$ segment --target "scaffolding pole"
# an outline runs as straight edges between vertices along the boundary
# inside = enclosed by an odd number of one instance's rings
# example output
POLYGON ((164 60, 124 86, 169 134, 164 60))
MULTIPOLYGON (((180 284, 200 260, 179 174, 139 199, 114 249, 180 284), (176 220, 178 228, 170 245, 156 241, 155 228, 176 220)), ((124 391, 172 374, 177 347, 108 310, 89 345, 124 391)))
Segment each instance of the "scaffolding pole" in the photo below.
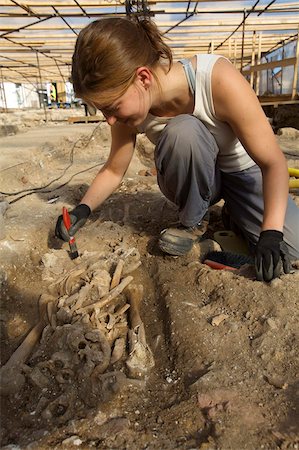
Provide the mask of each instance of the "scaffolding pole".
POLYGON ((36 52, 37 64, 38 68, 39 78, 39 83, 40 87, 39 88, 39 99, 41 98, 40 95, 41 93, 42 95, 42 101, 44 112, 45 118, 45 122, 47 122, 47 112, 45 103, 43 93, 42 79, 41 74, 39 58, 37 50, 36 52))
POLYGON ((7 112, 7 104, 5 91, 4 82, 3 74, 2 69, 0 69, 1 77, 1 98, 3 102, 4 106, 4 111, 7 112))
POLYGON ((297 90, 298 71, 299 50, 299 29, 298 27, 297 43, 296 48, 296 52, 295 57, 296 55, 296 61, 294 65, 294 72, 292 90, 292 95, 291 99, 293 100, 296 98, 297 90))

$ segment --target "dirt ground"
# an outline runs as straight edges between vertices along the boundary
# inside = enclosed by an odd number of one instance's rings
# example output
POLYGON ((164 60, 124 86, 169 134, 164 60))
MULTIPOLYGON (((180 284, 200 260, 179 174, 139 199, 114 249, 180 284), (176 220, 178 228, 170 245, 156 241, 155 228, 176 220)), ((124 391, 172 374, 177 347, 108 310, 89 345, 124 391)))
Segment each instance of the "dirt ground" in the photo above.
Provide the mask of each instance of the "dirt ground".
MULTIPOLYGON (((90 124, 68 124, 66 119, 73 111, 62 111, 46 123, 40 113, 6 114, 1 120, 5 126, 18 124, 8 135, 0 138, 1 222, 0 248, 1 330, 1 363, 3 367, 31 330, 41 319, 40 299, 52 298, 46 310, 50 321, 30 355, 11 370, 1 397, 1 448, 14 450, 21 449, 198 449, 212 450, 221 449, 299 449, 298 283, 299 269, 268 284, 255 281, 252 267, 246 266, 239 271, 214 270, 199 261, 199 248, 181 258, 165 256, 157 249, 156 240, 159 231, 177 220, 177 211, 158 190, 151 159, 152 146, 143 138, 139 139, 137 152, 119 189, 90 218, 85 226, 76 236, 80 257, 73 261, 69 258, 68 245, 54 238, 55 221, 65 205, 70 209, 77 204, 108 154, 110 142, 109 128, 105 122, 90 124), (97 316, 65 317, 71 296, 102 282, 105 277, 110 278, 120 257, 127 263, 132 256, 130 274, 133 278, 131 285, 143 285, 141 317, 145 327, 146 339, 156 363, 143 379, 130 377, 126 361, 128 357, 127 330, 123 331, 125 346, 119 360, 108 362, 96 385, 92 383, 87 361, 83 346, 76 347, 79 356, 61 385, 45 371, 58 353, 75 346, 73 326, 84 326, 84 347, 95 349, 98 341, 90 324, 97 316), (70 273, 76 273, 84 266, 76 279, 77 285, 67 282, 70 273)), ((278 138, 291 167, 299 168, 299 131, 285 129, 278 138)), ((212 238, 214 232, 222 230, 221 202, 211 208, 211 217, 207 237, 212 238)), ((125 289, 115 300, 122 308, 128 295, 125 289)), ((122 314, 122 324, 129 322, 128 310, 122 314)), ((291 192, 299 206, 299 189, 291 192)), ((110 320, 113 315, 111 310, 104 312, 110 320)))

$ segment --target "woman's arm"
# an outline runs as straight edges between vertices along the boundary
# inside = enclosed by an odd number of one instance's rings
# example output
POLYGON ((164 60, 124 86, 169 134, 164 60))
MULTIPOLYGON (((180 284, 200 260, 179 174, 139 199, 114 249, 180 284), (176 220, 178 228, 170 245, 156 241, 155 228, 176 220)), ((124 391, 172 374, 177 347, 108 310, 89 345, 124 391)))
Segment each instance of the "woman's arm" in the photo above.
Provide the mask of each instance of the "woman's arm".
POLYGON ((133 155, 136 138, 136 133, 129 127, 121 123, 116 122, 111 128, 111 133, 112 139, 110 155, 106 163, 96 176, 80 203, 88 205, 92 211, 105 201, 117 188, 121 182, 127 170, 133 155))
POLYGON ((278 145, 276 138, 255 94, 246 80, 227 60, 220 58, 214 66, 212 77, 212 88, 215 112, 218 119, 226 122, 230 125, 248 153, 261 169, 263 177, 264 215, 261 230, 275 230, 282 231, 285 217, 288 193, 288 174, 286 160, 278 145))
POLYGON ((117 189, 129 165, 133 155, 136 138, 136 134, 132 129, 121 123, 116 123, 111 127, 112 141, 110 154, 107 161, 103 167, 99 172, 79 204, 70 212, 71 228, 67 231, 64 225, 62 215, 59 216, 56 224, 55 235, 59 238, 68 241, 86 222, 92 210, 97 207, 117 189))

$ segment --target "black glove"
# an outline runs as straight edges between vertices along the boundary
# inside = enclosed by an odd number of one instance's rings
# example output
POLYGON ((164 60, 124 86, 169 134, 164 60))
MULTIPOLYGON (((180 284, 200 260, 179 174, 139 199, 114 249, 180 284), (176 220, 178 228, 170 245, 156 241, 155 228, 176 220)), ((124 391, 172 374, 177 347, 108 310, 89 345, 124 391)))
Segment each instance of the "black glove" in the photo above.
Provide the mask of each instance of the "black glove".
POLYGON ((73 210, 69 212, 71 223, 71 228, 67 231, 63 222, 63 217, 61 214, 58 218, 56 225, 55 232, 55 236, 65 241, 69 241, 71 235, 72 236, 84 225, 88 218, 91 213, 91 210, 88 205, 84 204, 80 204, 73 209, 73 210))
POLYGON ((281 270, 281 261, 282 261, 284 273, 290 273, 291 268, 291 264, 287 246, 283 239, 283 233, 276 230, 267 230, 261 232, 255 251, 255 267, 257 280, 262 281, 270 281, 274 278, 279 277, 281 270))

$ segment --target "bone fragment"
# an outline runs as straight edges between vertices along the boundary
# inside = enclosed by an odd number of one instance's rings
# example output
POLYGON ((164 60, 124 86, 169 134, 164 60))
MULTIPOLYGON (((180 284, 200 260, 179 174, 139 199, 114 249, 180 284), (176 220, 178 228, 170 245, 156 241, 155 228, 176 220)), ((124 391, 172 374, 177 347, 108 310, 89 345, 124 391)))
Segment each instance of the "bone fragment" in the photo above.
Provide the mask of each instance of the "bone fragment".
POLYGON ((110 290, 114 288, 119 285, 121 278, 122 273, 124 265, 124 261, 123 259, 119 259, 111 282, 110 289, 110 290))
POLYGON ((87 284, 81 288, 79 292, 77 300, 73 306, 71 307, 71 311, 72 313, 78 309, 81 308, 82 305, 86 299, 90 289, 91 288, 89 284, 87 284))
POLYGON ((124 268, 123 273, 123 275, 127 275, 132 272, 136 270, 141 264, 141 261, 136 261, 136 262, 131 264, 124 268))
POLYGON ((45 326, 45 322, 42 320, 36 324, 20 345, 15 351, 10 358, 6 363, 1 369, 1 370, 5 368, 17 367, 25 363, 38 341, 45 326))
POLYGON ((130 316, 131 328, 128 333, 130 352, 129 356, 126 362, 129 374, 133 378, 144 378, 154 366, 155 364, 154 358, 150 348, 147 343, 146 340, 144 325, 141 319, 139 310, 141 301, 143 296, 143 285, 133 285, 128 288, 126 292, 130 303, 130 316))
POLYGON ((114 314, 119 318, 120 317, 130 308, 130 306, 127 302, 126 304, 117 310, 116 310, 114 314))
POLYGON ((54 306, 53 302, 49 302, 48 304, 47 302, 47 312, 48 320, 53 329, 56 329, 57 324, 55 311, 53 310, 55 309, 54 306))
POLYGON ((229 317, 227 314, 220 314, 218 315, 213 317, 211 321, 211 325, 215 327, 215 326, 219 326, 223 321, 229 317))
POLYGON ((15 351, 5 365, 1 367, 0 372, 0 392, 7 395, 18 392, 21 388, 24 383, 25 379, 21 372, 23 364, 26 362, 33 349, 37 343, 45 326, 44 320, 41 320, 29 333, 24 340, 20 345, 15 351))
POLYGON ((111 357, 110 364, 114 364, 116 362, 120 360, 124 353, 125 347, 125 338, 121 337, 115 340, 114 346, 111 357))
POLYGON ((47 321, 48 317, 48 309, 47 311, 48 305, 49 303, 53 303, 56 299, 56 297, 51 296, 53 295, 46 294, 42 294, 39 299, 38 303, 40 319, 42 320, 43 319, 47 321))
POLYGON ((133 277, 132 276, 128 276, 122 280, 120 284, 113 289, 105 296, 100 300, 92 304, 86 306, 77 310, 77 313, 82 314, 82 313, 91 311, 94 309, 99 309, 107 305, 108 304, 118 296, 129 284, 133 279, 133 277))
POLYGON ((134 285, 130 287, 126 290, 126 292, 129 298, 129 302, 131 307, 130 310, 130 321, 131 329, 134 329, 139 326, 142 322, 140 315, 140 304, 143 297, 143 287, 140 283, 139 285, 134 285))

